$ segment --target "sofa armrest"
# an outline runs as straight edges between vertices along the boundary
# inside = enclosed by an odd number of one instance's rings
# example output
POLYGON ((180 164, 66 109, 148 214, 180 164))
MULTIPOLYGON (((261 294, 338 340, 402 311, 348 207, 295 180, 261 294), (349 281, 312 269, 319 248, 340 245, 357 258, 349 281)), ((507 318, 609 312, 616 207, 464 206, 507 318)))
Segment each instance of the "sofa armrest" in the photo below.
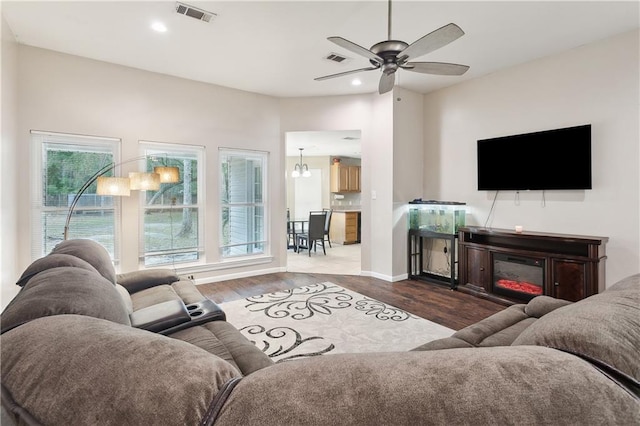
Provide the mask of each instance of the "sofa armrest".
POLYGON ((525 306, 524 311, 528 316, 532 317, 539 318, 558 308, 572 304, 572 302, 547 296, 538 296, 534 298, 525 306))
POLYGON ((190 323, 191 317, 185 305, 180 301, 176 300, 172 300, 147 307, 133 312, 130 316, 132 327, 138 328, 154 332, 160 332, 184 323, 190 323))
POLYGON ((133 293, 159 285, 170 284, 180 279, 172 270, 166 269, 154 269, 152 270, 145 270, 129 272, 129 273, 118 274, 116 278, 117 283, 126 288, 129 293, 133 293))

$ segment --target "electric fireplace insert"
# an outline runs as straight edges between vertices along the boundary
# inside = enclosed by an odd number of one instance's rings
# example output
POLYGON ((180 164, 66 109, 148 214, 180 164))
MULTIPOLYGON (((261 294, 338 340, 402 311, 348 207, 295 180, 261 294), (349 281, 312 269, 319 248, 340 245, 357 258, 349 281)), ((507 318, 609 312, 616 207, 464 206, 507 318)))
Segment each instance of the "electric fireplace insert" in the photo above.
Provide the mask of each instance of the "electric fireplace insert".
POLYGON ((496 294, 501 294, 508 297, 526 301, 544 293, 544 259, 540 259, 529 257, 525 257, 499 253, 494 253, 493 258, 493 268, 492 291, 496 294))

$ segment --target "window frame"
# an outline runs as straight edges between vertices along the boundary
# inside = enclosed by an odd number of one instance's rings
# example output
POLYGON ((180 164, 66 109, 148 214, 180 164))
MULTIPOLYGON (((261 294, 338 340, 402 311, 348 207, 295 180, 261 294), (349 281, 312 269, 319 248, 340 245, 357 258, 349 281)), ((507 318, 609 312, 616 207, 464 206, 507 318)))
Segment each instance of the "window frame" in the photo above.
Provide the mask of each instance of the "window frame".
POLYGON ((197 162, 196 184, 197 188, 197 201, 187 206, 181 204, 171 208, 178 210, 185 207, 197 209, 197 246, 193 249, 174 249, 156 252, 155 255, 168 254, 178 255, 182 253, 196 253, 198 259, 180 261, 172 257, 170 261, 163 263, 146 263, 146 258, 155 253, 147 251, 145 240, 145 219, 147 211, 164 209, 168 205, 147 206, 144 193, 139 197, 140 209, 139 230, 139 240, 138 260, 141 268, 149 268, 173 266, 174 270, 176 265, 183 267, 205 264, 207 256, 204 242, 205 230, 206 183, 204 178, 205 170, 205 146, 139 140, 139 153, 143 158, 140 162, 139 171, 152 171, 146 169, 146 158, 156 156, 160 157, 164 156, 192 154, 197 162))
MULTIPOLYGON (((112 162, 117 165, 120 163, 121 147, 121 138, 116 138, 31 130, 32 151, 31 174, 32 178, 31 191, 32 206, 31 211, 31 256, 33 260, 47 255, 47 244, 43 241, 46 234, 42 218, 43 213, 50 212, 64 214, 64 220, 69 212, 69 206, 61 207, 51 207, 45 205, 44 194, 44 181, 46 173, 45 160, 47 146, 55 144, 62 146, 87 146, 87 151, 104 152, 110 152, 112 156, 112 162), (96 149, 97 145, 103 147, 104 151, 96 149)), ((74 209, 74 215, 71 219, 69 229, 73 231, 73 223, 80 221, 76 214, 86 211, 113 211, 113 253, 109 253, 115 266, 120 264, 122 204, 119 197, 112 197, 114 205, 110 208, 92 206, 84 207, 78 204, 74 209)), ((116 166, 113 171, 114 175, 119 171, 120 167, 116 166)), ((77 188, 75 194, 81 188, 77 188)))
MULTIPOLYGON (((269 175, 268 171, 269 157, 269 153, 265 151, 220 147, 218 150, 219 157, 218 162, 219 175, 218 192, 218 201, 219 205, 218 216, 218 254, 219 258, 222 262, 226 262, 261 257, 271 256, 271 250, 269 220, 269 193, 268 189, 269 175), (223 164, 229 156, 238 156, 247 158, 258 158, 261 162, 262 171, 261 176, 262 181, 261 190, 262 202, 223 203, 223 196, 224 194, 223 189, 224 175, 223 164), (224 208, 233 206, 238 207, 242 206, 257 207, 261 207, 263 213, 261 226, 262 228, 263 238, 259 240, 245 241, 241 243, 231 244, 224 244, 224 208), (252 244, 262 244, 264 249, 260 252, 241 254, 225 254, 225 249, 230 247, 245 246, 252 244)), ((250 184, 255 185, 255 180, 250 184)))

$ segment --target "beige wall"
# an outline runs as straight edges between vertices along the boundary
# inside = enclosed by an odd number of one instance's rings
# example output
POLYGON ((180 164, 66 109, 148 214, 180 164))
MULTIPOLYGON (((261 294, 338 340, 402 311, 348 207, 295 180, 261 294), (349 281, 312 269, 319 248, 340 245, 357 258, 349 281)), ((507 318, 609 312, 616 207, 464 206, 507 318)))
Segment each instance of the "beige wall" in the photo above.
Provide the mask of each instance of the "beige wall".
POLYGON ((439 91, 425 96, 424 198, 466 202, 469 206, 468 223, 483 225, 487 219, 495 192, 476 191, 476 139, 592 123, 593 191, 545 191, 544 198, 542 191, 521 192, 517 201, 515 191, 500 193, 489 225, 498 228, 511 228, 518 224, 529 230, 602 236, 608 236, 606 271, 608 285, 625 276, 640 271, 640 225, 639 44, 639 33, 636 31, 502 71, 439 91))
POLYGON ((14 285, 21 272, 17 262, 16 249, 18 243, 17 222, 18 212, 16 188, 14 184, 18 168, 15 159, 15 152, 17 144, 17 111, 18 107, 17 84, 17 47, 12 34, 3 16, 1 23, 2 36, 1 65, 1 108, 2 112, 1 129, 0 162, 0 229, 2 229, 2 236, 0 240, 0 276, 1 282, 0 303, 2 310, 19 290, 19 286, 14 285))
MULTIPOLYGON (((284 134, 291 131, 361 130, 362 168, 362 176, 361 185, 362 189, 361 206, 363 212, 362 223, 361 267, 364 275, 370 275, 372 266, 371 239, 371 214, 363 214, 371 209, 370 197, 363 195, 370 193, 370 179, 365 178, 372 175, 371 159, 377 149, 375 142, 375 134, 371 131, 372 121, 372 103, 378 95, 354 95, 352 96, 333 96, 309 98, 289 98, 280 100, 282 143, 283 148, 285 143, 284 134)), ((277 205, 281 206, 280 212, 274 209, 274 214, 286 215, 285 209, 286 201, 282 190, 283 197, 277 205)))
MULTIPOLYGON (((375 95, 372 101, 372 149, 366 153, 370 160, 370 190, 364 193, 363 200, 370 200, 371 240, 371 276, 393 282, 393 207, 393 101, 394 95, 392 91, 382 95, 375 95)), ((363 159, 365 153, 363 147, 363 159)))
MULTIPOLYGON (((10 45, 6 53, 3 39, 2 91, 2 180, 13 179, 18 184, 1 192, 13 205, 2 212, 3 229, 2 250, 3 296, 16 277, 4 281, 5 273, 15 275, 30 263, 29 181, 28 167, 15 168, 13 164, 30 164, 29 129, 123 138, 122 159, 136 157, 138 139, 206 146, 206 242, 211 270, 195 277, 208 280, 283 270, 286 263, 285 223, 272 217, 285 217, 286 199, 285 133, 289 131, 362 130, 362 138, 362 226, 362 273, 393 281, 403 275, 406 228, 402 212, 407 201, 417 197, 468 202, 470 224, 484 224, 494 194, 475 190, 475 141, 479 138, 592 122, 593 130, 594 191, 546 191, 544 207, 540 192, 522 193, 517 204, 513 192, 499 195, 492 226, 511 227, 517 223, 534 230, 610 236, 607 283, 640 270, 640 156, 638 128, 638 31, 437 91, 424 97, 396 88, 393 93, 309 98, 277 99, 24 46, 10 45), (217 264, 217 148, 221 146, 262 150, 270 152, 269 223, 273 258, 260 265, 228 268, 217 264), (5 255, 8 247, 16 254, 15 262, 5 255), (412 175, 422 167, 422 181, 412 175), (17 91, 5 90, 17 81, 17 91), (424 112, 417 114, 422 98, 424 112), (398 95, 407 102, 397 104, 398 95)), ((139 203, 134 197, 123 202, 123 270, 137 269, 139 203)))
POLYGON ((424 149, 423 132, 423 122, 424 118, 423 105, 423 95, 398 87, 394 88, 393 105, 393 217, 392 221, 393 233, 393 280, 407 279, 407 237, 408 227, 407 222, 408 202, 421 197, 423 193, 423 153, 424 149))
MULTIPOLYGON (((271 272, 280 270, 287 262, 280 257, 286 252, 285 239, 273 237, 285 233, 285 221, 268 221, 272 258, 265 259, 263 264, 229 270, 230 262, 220 263, 218 257, 218 147, 227 147, 257 150, 269 152, 270 185, 268 189, 269 204, 282 198, 284 158, 280 137, 278 100, 270 97, 148 72, 26 46, 19 46, 19 96, 20 102, 18 159, 21 164, 29 164, 30 129, 77 134, 117 137, 122 139, 122 160, 139 156, 138 141, 143 140, 205 146, 205 226, 206 272, 196 273, 196 278, 209 281, 218 276, 232 277, 248 275, 252 271, 271 272)), ((138 269, 140 203, 136 195, 122 198, 122 271, 138 269)), ((20 268, 25 268, 30 261, 30 247, 29 202, 27 198, 18 200, 20 236, 19 259, 20 268)), ((18 193, 29 194, 29 167, 20 167, 18 193)), ((136 165, 132 164, 122 168, 124 174, 136 165)))

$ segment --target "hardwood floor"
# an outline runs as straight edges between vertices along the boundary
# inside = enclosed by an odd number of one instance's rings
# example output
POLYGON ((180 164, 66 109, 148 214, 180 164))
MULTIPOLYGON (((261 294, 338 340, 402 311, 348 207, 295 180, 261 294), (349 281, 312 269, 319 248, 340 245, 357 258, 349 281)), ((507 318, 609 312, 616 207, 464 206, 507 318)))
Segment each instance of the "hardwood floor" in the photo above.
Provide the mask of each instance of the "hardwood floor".
POLYGON ((374 278, 359 276, 284 272, 198 285, 198 289, 208 298, 220 303, 287 289, 328 281, 351 290, 392 305, 416 315, 453 329, 458 330, 505 309, 505 306, 491 301, 449 289, 445 286, 412 280, 405 280, 392 283, 374 278))

